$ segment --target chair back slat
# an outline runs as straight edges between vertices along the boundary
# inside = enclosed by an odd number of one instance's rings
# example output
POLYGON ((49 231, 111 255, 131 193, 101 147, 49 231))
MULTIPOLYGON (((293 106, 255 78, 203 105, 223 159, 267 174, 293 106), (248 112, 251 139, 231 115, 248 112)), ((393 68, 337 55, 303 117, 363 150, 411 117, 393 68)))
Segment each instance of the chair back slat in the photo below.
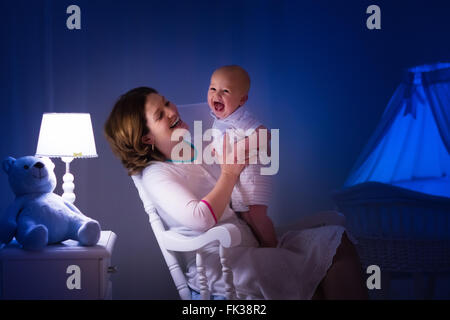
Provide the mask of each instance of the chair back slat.
POLYGON ((166 249, 161 235, 166 230, 159 216, 155 207, 147 196, 142 187, 139 176, 132 176, 132 178, 138 191, 140 197, 144 205, 144 209, 149 217, 149 221, 163 256, 176 287, 182 300, 191 300, 191 292, 187 284, 187 280, 181 267, 176 253, 166 249))

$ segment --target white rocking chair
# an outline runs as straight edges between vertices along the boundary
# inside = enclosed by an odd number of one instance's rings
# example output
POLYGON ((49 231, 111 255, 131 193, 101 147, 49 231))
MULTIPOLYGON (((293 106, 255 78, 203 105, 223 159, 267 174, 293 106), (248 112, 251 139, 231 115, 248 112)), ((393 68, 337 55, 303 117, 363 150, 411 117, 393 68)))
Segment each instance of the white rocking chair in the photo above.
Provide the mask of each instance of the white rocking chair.
MULTIPOLYGON (((197 271, 200 276, 200 296, 202 300, 209 300, 211 296, 209 289, 205 266, 203 264, 202 253, 201 249, 207 245, 214 242, 219 243, 219 248, 220 259, 222 266, 223 277, 226 285, 224 295, 227 300, 237 299, 236 291, 233 282, 233 274, 231 269, 227 262, 227 249, 239 245, 241 241, 241 235, 237 226, 229 223, 219 224, 197 237, 187 237, 170 230, 166 230, 160 218, 156 209, 143 190, 140 180, 137 176, 131 176, 134 182, 144 206, 144 210, 149 216, 149 221, 169 270, 180 296, 184 300, 192 300, 192 292, 188 285, 184 272, 184 268, 181 264, 176 252, 196 252, 196 263, 197 271)), ((345 225, 345 217, 337 211, 325 211, 304 218, 292 225, 278 228, 276 230, 279 235, 288 230, 298 230, 323 226, 328 225, 345 225)))
POLYGON ((236 293, 233 282, 233 275, 231 270, 227 264, 227 248, 233 247, 239 245, 241 241, 241 235, 239 229, 234 225, 229 223, 217 225, 199 236, 195 237, 187 237, 170 230, 166 230, 154 206, 143 191, 139 177, 133 176, 133 180, 138 191, 146 212, 149 216, 149 221, 169 270, 180 296, 184 300, 192 300, 192 291, 188 286, 184 272, 184 268, 179 262, 177 252, 196 252, 196 263, 197 271, 200 276, 200 295, 203 300, 210 300, 210 294, 201 249, 207 245, 214 242, 219 242, 220 259, 222 266, 222 270, 226 286, 224 295, 227 300, 236 299, 236 293))
MULTIPOLYGON (((184 271, 184 267, 180 263, 181 259, 178 258, 177 252, 196 252, 196 267, 201 279, 200 284, 200 297, 208 301, 211 297, 206 276, 206 272, 203 262, 201 249, 207 245, 214 242, 219 243, 220 260, 222 265, 222 270, 226 286, 224 294, 225 298, 229 300, 237 298, 236 291, 233 282, 233 272, 227 264, 227 249, 239 245, 241 241, 241 235, 239 230, 234 224, 219 224, 197 237, 186 237, 172 231, 166 230, 160 218, 156 209, 150 200, 143 191, 138 176, 132 176, 133 180, 138 191, 146 212, 149 216, 150 223, 181 299, 186 300, 192 300, 192 291, 188 286, 184 271)), ((282 227, 276 230, 279 235, 288 230, 298 230, 326 225, 345 225, 345 219, 343 215, 335 211, 325 211, 302 219, 297 223, 290 226, 282 227)), ((205 128, 210 128, 212 124, 212 119, 207 111, 209 107, 206 103, 198 103, 200 104, 183 105, 178 107, 184 121, 192 127, 194 120, 201 120, 205 128)))

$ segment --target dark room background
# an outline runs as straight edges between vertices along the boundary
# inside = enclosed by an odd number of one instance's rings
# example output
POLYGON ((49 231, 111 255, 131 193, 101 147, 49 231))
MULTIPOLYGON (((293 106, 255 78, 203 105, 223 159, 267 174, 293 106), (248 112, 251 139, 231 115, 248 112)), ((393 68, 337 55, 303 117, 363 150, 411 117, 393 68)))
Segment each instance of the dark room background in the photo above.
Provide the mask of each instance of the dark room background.
MULTIPOLYGON (((0 0, 1 41, 0 94, 0 157, 34 155, 43 112, 87 112, 91 114, 99 158, 74 160, 70 168, 75 176, 76 205, 86 214, 98 220, 104 230, 113 230, 118 236, 113 257, 119 271, 113 277, 113 297, 120 299, 177 299, 178 295, 158 247, 134 185, 109 148, 103 134, 103 125, 116 99, 129 89, 139 86, 152 86, 177 105, 205 102, 211 72, 220 65, 239 64, 250 73, 252 84, 247 108, 256 113, 268 127, 280 129, 280 169, 276 179, 270 215, 277 224, 285 224, 320 210, 334 208, 329 194, 342 186, 352 166, 377 124, 405 69, 416 65, 450 60, 449 1, 222 1, 82 0, 0 0), (81 30, 68 30, 66 8, 73 3, 81 8, 81 30), (368 30, 366 8, 375 3, 381 8, 381 30, 368 30)), ((0 180, 0 211, 14 199, 5 173, 0 180)), ((61 194, 61 182, 64 166, 60 159, 54 159, 58 181, 56 192, 61 194)))

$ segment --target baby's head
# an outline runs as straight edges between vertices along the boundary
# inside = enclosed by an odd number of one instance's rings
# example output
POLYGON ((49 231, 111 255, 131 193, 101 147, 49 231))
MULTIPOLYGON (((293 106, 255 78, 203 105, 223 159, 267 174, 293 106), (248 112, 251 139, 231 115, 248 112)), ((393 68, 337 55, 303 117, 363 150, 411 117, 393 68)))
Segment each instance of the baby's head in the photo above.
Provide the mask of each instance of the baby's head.
POLYGON ((250 79, 248 74, 242 67, 234 65, 224 66, 214 71, 211 77, 210 85, 208 91, 208 103, 215 116, 220 119, 224 119, 234 112, 237 108, 242 106, 247 100, 250 86, 250 79))

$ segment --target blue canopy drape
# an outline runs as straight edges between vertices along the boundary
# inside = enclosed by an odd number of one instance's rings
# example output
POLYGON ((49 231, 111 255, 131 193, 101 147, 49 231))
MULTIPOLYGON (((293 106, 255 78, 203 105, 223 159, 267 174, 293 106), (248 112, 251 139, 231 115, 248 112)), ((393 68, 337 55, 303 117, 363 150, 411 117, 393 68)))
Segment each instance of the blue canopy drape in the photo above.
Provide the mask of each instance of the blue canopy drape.
POLYGON ((358 159, 345 183, 346 187, 369 181, 375 181, 392 184, 404 181, 434 179, 448 180, 450 173, 450 63, 438 63, 436 64, 419 66, 406 70, 402 81, 391 98, 378 126, 358 159))

